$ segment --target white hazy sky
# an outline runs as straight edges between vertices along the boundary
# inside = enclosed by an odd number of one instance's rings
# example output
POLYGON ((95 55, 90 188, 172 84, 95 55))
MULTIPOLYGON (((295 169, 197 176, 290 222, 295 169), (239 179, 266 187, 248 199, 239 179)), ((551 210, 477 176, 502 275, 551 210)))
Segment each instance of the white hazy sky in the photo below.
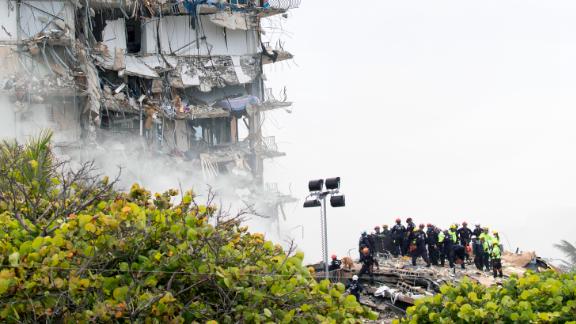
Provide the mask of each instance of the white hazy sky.
MULTIPOLYGON (((287 85, 290 100, 295 102, 293 114, 279 111, 268 116, 267 133, 277 136, 279 147, 289 155, 268 163, 267 178, 280 183, 284 190, 290 185, 295 196, 302 199, 307 193, 307 180, 320 177, 342 176, 347 208, 328 210, 330 253, 344 254, 351 248, 355 249, 360 232, 377 224, 391 224, 396 217, 413 217, 417 223, 432 222, 443 226, 454 221, 481 222, 504 233, 506 246, 536 251, 542 256, 561 257, 551 245, 562 238, 575 242, 576 218, 576 1, 541 1, 347 1, 303 0, 301 8, 291 11, 289 19, 283 22, 285 47, 296 55, 296 61, 280 63, 267 69, 268 84, 277 89, 287 85)), ((302 224, 305 228, 303 240, 299 230, 290 231, 309 261, 320 260, 319 210, 303 210, 300 202, 287 208, 289 219, 284 225, 288 228, 302 224)))

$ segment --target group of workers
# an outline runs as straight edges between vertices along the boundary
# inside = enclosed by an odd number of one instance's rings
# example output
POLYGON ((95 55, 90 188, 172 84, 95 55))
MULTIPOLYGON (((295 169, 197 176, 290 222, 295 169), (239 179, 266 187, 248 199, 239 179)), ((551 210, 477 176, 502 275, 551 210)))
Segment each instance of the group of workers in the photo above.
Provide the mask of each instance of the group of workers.
MULTIPOLYGON (((389 229, 388 225, 376 226, 373 233, 362 232, 359 242, 360 262, 362 266, 358 274, 353 277, 348 286, 348 291, 359 299, 359 293, 362 288, 358 281, 358 277, 367 273, 373 283, 373 267, 379 268, 377 256, 391 255, 395 257, 404 256, 411 256, 412 266, 416 266, 417 259, 421 257, 426 262, 426 267, 437 266, 444 267, 447 259, 450 267, 455 271, 456 264, 460 264, 463 270, 467 261, 473 261, 477 269, 481 271, 492 271, 494 278, 503 276, 501 259, 503 248, 498 231, 490 232, 489 227, 482 227, 480 223, 476 223, 474 229, 469 228, 465 221, 460 224, 454 223, 444 230, 430 223, 416 225, 411 218, 407 218, 405 226, 400 219, 396 219, 393 227, 389 229)), ((340 269, 342 263, 334 254, 328 270, 332 271, 340 269)))
POLYGON ((381 255, 389 253, 396 257, 401 256, 412 256, 412 265, 416 266, 416 261, 420 257, 426 262, 426 266, 444 266, 447 259, 451 268, 455 268, 455 264, 459 263, 464 270, 466 261, 470 260, 473 254, 475 267, 480 270, 493 271, 494 278, 502 275, 501 255, 503 250, 498 231, 490 232, 488 227, 482 227, 478 222, 473 229, 469 228, 467 222, 460 224, 452 224, 446 231, 430 223, 417 226, 411 218, 407 218, 405 226, 400 219, 396 219, 395 224, 390 230, 386 224, 381 228, 376 226, 373 233, 369 234, 365 231, 361 235, 359 242, 360 260, 371 259, 367 256, 381 255))

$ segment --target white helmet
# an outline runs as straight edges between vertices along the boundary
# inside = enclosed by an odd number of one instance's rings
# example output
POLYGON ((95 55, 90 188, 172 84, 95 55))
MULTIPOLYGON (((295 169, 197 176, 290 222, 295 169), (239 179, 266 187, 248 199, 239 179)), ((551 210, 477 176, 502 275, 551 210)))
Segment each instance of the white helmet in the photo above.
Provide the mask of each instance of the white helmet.
POLYGON ((353 275, 352 279, 353 281, 357 281, 359 279, 357 275, 353 275))
POLYGON ((480 222, 476 222, 475 225, 476 227, 480 227, 481 226, 480 222))

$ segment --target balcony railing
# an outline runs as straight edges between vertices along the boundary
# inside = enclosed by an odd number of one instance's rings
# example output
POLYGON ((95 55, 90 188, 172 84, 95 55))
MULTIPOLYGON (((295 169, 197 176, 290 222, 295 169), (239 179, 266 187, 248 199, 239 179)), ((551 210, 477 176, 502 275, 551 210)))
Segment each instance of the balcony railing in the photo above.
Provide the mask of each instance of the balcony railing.
POLYGON ((289 9, 294 9, 299 7, 301 2, 301 0, 270 0, 266 1, 263 1, 263 3, 268 3, 268 4, 271 8, 288 10, 289 9))

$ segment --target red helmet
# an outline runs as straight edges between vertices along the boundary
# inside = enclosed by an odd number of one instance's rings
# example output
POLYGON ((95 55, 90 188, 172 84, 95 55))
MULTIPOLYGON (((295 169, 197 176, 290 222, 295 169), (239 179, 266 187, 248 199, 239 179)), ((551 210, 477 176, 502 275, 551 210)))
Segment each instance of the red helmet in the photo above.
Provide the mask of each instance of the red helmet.
POLYGON ((338 258, 337 257, 336 255, 332 255, 331 258, 332 259, 334 260, 338 258))
POLYGON ((425 226, 424 224, 419 224, 419 228, 423 229, 425 226))
POLYGON ((400 217, 399 219, 398 217, 395 221, 396 223, 400 223, 401 221, 400 217))
POLYGON ((433 226, 430 222, 429 224, 428 222, 427 227, 433 227, 433 226))

